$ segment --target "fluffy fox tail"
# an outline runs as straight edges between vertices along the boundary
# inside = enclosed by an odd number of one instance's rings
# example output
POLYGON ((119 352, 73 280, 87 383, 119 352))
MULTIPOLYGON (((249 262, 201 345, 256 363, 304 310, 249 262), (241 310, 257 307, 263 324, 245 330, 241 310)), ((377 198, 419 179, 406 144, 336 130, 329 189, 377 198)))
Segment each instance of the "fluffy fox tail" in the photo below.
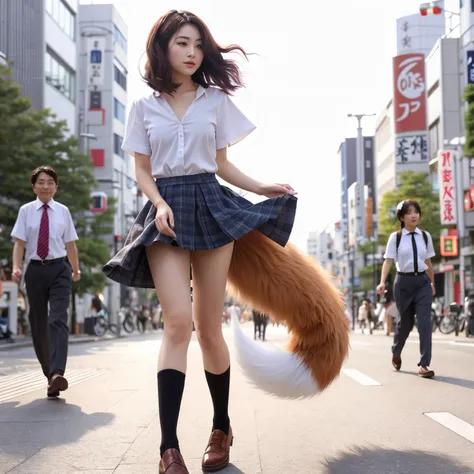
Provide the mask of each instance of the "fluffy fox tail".
POLYGON ((309 398, 326 389, 338 375, 349 351, 349 322, 345 314, 343 301, 339 292, 332 283, 330 275, 311 258, 306 256, 290 243, 283 248, 257 231, 253 231, 236 242, 228 277, 230 293, 244 303, 271 316, 275 320, 286 323, 291 337, 286 350, 267 350, 244 335, 237 320, 232 322, 237 359, 247 377, 254 385, 268 393, 284 398, 309 398))

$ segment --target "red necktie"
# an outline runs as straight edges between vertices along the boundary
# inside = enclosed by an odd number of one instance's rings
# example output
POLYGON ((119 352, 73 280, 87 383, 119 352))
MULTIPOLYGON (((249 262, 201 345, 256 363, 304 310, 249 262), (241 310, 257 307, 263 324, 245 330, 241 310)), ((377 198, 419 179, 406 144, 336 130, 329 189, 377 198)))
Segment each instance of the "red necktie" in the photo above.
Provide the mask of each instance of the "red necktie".
POLYGON ((45 260, 49 252, 49 228, 48 205, 44 203, 43 208, 43 212, 40 227, 38 239, 37 253, 41 260, 45 260))

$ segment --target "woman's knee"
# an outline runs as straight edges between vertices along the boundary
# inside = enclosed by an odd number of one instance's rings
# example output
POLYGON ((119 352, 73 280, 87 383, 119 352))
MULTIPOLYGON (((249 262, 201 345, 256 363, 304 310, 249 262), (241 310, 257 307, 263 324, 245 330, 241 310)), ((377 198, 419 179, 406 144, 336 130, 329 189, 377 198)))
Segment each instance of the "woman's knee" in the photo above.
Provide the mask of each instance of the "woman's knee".
POLYGON ((197 337, 200 345, 203 350, 211 351, 215 348, 220 346, 224 340, 221 327, 213 326, 199 326, 199 324, 196 328, 197 337))
POLYGON ((164 336, 171 344, 180 344, 189 343, 192 333, 192 315, 187 311, 174 311, 165 316, 164 321, 164 336))

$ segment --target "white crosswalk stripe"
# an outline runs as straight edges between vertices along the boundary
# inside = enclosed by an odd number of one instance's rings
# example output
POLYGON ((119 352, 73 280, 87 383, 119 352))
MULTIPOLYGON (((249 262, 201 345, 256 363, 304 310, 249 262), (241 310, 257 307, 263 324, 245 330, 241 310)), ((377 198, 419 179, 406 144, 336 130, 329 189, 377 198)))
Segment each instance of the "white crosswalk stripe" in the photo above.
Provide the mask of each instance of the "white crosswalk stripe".
POLYGON ((463 420, 448 412, 431 412, 429 413, 423 413, 428 417, 460 436, 464 438, 474 444, 474 426, 471 424, 463 420))
MULTIPOLYGON (((45 377, 41 371, 35 370, 33 371, 28 371, 18 374, 10 375, 0 378, 0 403, 15 397, 23 395, 39 389, 46 391, 47 385, 45 377)), ((93 369, 72 369, 68 370, 66 375, 70 386, 72 386, 82 382, 102 375, 105 371, 92 368, 93 369)))
POLYGON ((343 368, 341 373, 343 373, 356 381, 360 384, 366 386, 381 386, 381 383, 378 382, 369 377, 363 373, 357 370, 358 369, 343 368))

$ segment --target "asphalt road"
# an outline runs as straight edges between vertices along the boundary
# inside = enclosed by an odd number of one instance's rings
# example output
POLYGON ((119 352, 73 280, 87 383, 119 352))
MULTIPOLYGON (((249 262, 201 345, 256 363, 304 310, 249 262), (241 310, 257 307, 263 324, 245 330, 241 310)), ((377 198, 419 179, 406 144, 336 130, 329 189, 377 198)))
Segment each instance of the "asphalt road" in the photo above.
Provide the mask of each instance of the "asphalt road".
MULTIPOLYGON (((388 473, 441 474, 474 473, 474 340, 435 335, 433 364, 437 377, 431 381, 417 377, 418 343, 416 331, 407 343, 403 356, 403 367, 400 373, 393 372, 390 362, 391 337, 353 334, 351 354, 340 377, 326 392, 314 399, 305 401, 277 400, 248 386, 236 363, 232 364, 231 417, 235 439, 231 454, 231 465, 222 473, 331 473, 384 474, 388 473)), ((45 398, 46 385, 31 348, 0 352, 0 473, 154 474, 158 472, 160 432, 156 396, 156 361, 161 333, 117 340, 71 345, 67 371, 70 387, 62 400, 50 401, 45 398)), ((190 473, 201 472, 200 461, 211 428, 212 406, 204 375, 198 343, 193 336, 189 354, 189 363, 179 429, 180 444, 190 473)), ((265 344, 269 347, 285 344, 285 329, 269 326, 265 344)), ((251 337, 251 325, 246 325, 246 330, 251 337)))

